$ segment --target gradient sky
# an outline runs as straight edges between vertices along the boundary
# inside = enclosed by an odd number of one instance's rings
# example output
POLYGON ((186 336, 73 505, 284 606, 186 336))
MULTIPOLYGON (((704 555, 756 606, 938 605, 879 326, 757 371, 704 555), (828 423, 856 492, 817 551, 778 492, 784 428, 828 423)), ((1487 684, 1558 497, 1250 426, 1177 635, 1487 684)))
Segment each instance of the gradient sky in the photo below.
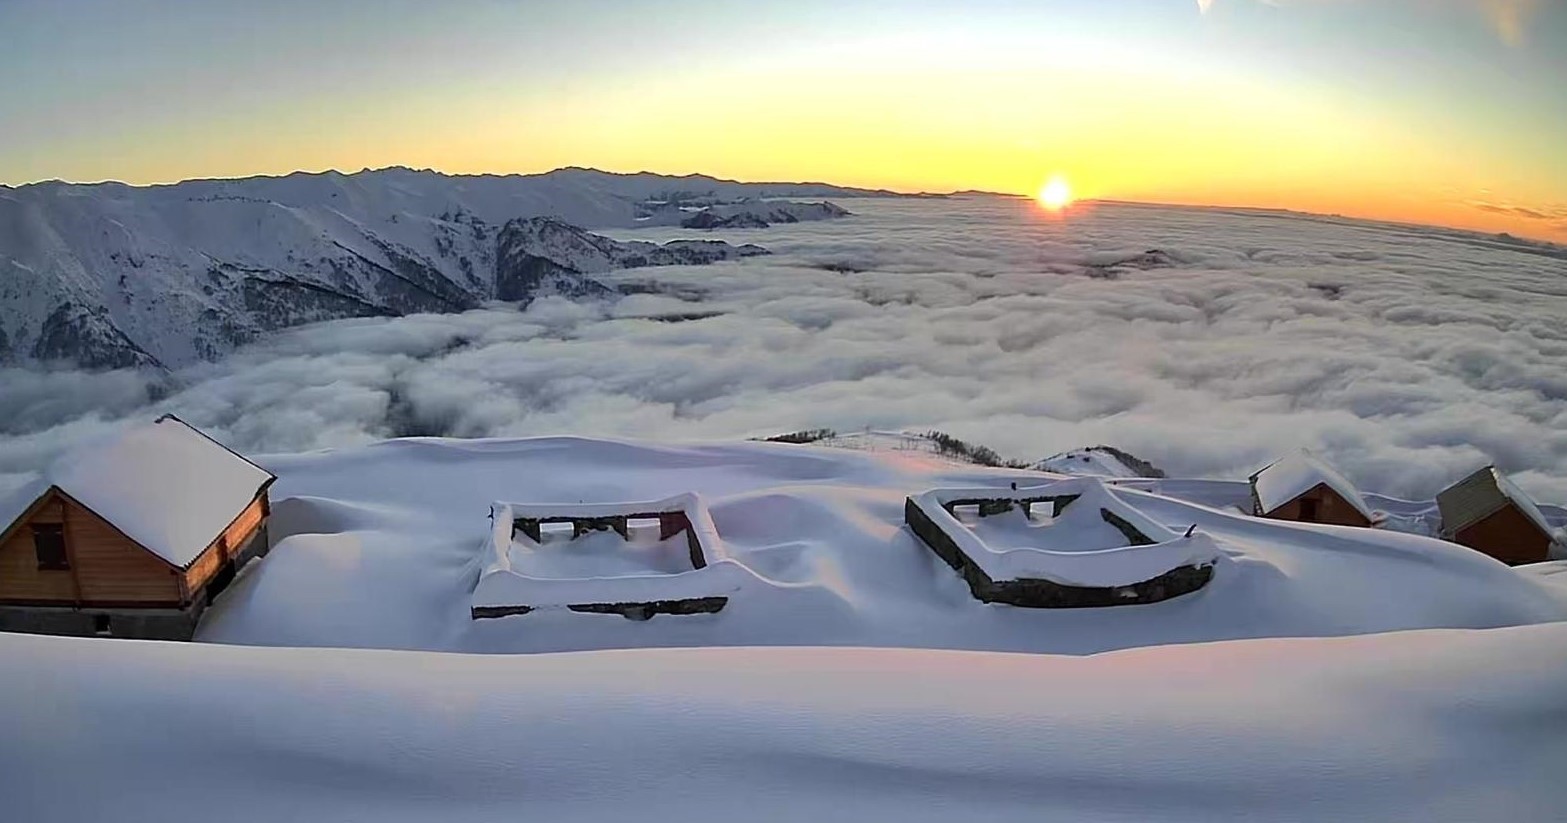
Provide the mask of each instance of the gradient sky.
POLYGON ((808 179, 910 190, 984 189, 1031 194, 1052 173, 1064 174, 1081 197, 1276 207, 1463 226, 1567 241, 1567 0, 1060 0, 937 2, 586 0, 565 2, 301 0, 0 0, 0 183, 46 180, 164 182, 187 178, 406 165, 458 173, 536 171, 574 164, 619 171, 700 172, 742 179, 808 179))

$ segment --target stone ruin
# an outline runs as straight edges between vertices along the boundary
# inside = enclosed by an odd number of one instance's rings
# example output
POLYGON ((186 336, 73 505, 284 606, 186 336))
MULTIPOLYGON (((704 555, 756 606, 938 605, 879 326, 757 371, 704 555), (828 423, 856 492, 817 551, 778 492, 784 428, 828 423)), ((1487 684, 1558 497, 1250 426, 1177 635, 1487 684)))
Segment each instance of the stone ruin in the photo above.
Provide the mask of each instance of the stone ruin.
POLYGON ((1080 478, 1037 488, 1017 490, 936 490, 906 499, 905 522, 919 539, 967 582, 972 595, 982 602, 1033 608, 1087 608, 1154 603, 1197 591, 1212 579, 1217 552, 1207 535, 1176 534, 1119 500, 1098 479, 1080 478), (959 506, 974 506, 980 518, 994 517, 1020 509, 1027 520, 1035 520, 1035 507, 1049 507, 1052 518, 1063 516, 1072 505, 1097 507, 1099 517, 1122 534, 1127 545, 1119 550, 1081 550, 1068 564, 1063 560, 1072 552, 1036 552, 1043 567, 1054 557, 1075 568, 1067 574, 1095 578, 1093 570, 1083 574, 1084 565, 1102 556, 1109 562, 1120 562, 1127 552, 1159 552, 1157 557, 1140 557, 1130 567, 1145 569, 1146 577, 1129 570, 1137 578, 1090 586, 1071 579, 1056 579, 1048 572, 1018 575, 997 559, 1003 555, 990 549, 954 513, 959 506), (1192 542, 1200 537, 1206 546, 1192 542))
POLYGON ((686 494, 660 501, 616 504, 556 505, 497 503, 492 506, 492 534, 484 549, 491 560, 475 587, 471 612, 474 620, 526 614, 542 608, 561 608, 580 613, 618 614, 633 620, 646 620, 658 614, 683 615, 719 612, 727 605, 730 593, 737 588, 737 565, 728 560, 706 508, 697 494, 686 494), (599 578, 550 578, 531 576, 513 567, 510 552, 519 534, 535 545, 543 545, 545 524, 570 523, 572 540, 602 531, 614 532, 627 541, 631 540, 631 521, 657 521, 660 542, 684 535, 690 569, 674 574, 651 572, 599 578))

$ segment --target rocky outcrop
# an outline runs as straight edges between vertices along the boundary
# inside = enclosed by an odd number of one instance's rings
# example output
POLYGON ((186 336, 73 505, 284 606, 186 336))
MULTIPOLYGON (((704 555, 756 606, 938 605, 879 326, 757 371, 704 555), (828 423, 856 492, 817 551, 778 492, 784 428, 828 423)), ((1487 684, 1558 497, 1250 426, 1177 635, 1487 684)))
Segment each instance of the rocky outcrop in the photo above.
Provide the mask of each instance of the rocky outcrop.
POLYGON ((738 246, 719 241, 674 241, 662 245, 646 242, 622 242, 589 232, 553 218, 541 217, 509 221, 499 234, 496 255, 495 299, 525 302, 551 293, 574 298, 606 296, 617 292, 588 276, 617 269, 673 265, 699 265, 769 253, 763 248, 749 244, 738 246))
POLYGON ((682 221, 680 225, 684 228, 705 230, 722 229, 746 229, 765 228, 770 225, 767 221, 753 214, 741 214, 729 217, 721 217, 710 209, 704 209, 693 216, 682 221))
POLYGON ((1178 261, 1168 253, 1159 249, 1150 249, 1143 252, 1121 254, 1109 253, 1097 255, 1085 262, 1085 273, 1092 277, 1103 279, 1116 279, 1124 271, 1143 271, 1162 268, 1167 268, 1177 265, 1178 261))
POLYGON ((157 361, 125 336, 103 309, 71 303, 61 304, 43 323, 31 353, 35 359, 43 361, 70 361, 87 368, 107 369, 158 365, 157 361))
POLYGON ((680 225, 685 228, 706 230, 719 229, 744 229, 765 228, 773 224, 787 224, 805 221, 835 219, 850 216, 850 212, 830 202, 804 203, 777 201, 743 201, 739 203, 710 206, 681 221, 680 225))

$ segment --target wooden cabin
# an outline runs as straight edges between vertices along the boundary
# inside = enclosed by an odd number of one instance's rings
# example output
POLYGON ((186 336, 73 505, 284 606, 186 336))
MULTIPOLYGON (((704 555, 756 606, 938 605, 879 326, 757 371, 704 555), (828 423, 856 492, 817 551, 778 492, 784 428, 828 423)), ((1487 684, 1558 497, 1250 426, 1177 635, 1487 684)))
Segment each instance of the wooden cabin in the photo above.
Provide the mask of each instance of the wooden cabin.
POLYGON ((1374 519, 1373 512, 1356 488, 1341 474, 1319 458, 1304 450, 1297 454, 1286 457, 1263 468, 1249 478, 1254 515, 1274 519, 1364 527, 1372 526, 1374 519))
POLYGON ((276 477, 171 415, 151 423, 130 427, 67 454, 34 482, 0 503, 0 630, 43 633, 189 640, 207 604, 231 581, 240 566, 267 551, 268 489, 276 477))
POLYGON ((1533 500, 1492 465, 1472 474, 1440 493, 1437 502, 1442 521, 1441 534, 1443 538, 1474 549, 1511 565, 1517 565, 1545 561, 1562 548, 1553 539, 1553 530, 1533 500))

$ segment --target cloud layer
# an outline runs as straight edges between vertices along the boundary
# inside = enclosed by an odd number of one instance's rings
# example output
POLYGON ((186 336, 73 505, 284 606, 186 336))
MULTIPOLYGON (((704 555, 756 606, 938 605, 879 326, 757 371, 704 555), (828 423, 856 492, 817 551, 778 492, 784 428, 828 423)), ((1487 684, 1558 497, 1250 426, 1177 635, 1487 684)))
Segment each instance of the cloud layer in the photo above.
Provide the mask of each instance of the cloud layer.
MULTIPOLYGON (((160 382, 135 373, 0 372, 0 487, 14 485, 72 441, 122 417, 172 411, 251 453, 308 450, 408 434, 493 435, 575 434, 678 439, 720 439, 815 427, 938 428, 1026 459, 1101 441, 1119 445, 1180 475, 1241 476, 1298 445, 1319 449, 1367 489, 1422 498, 1492 459, 1548 502, 1567 502, 1567 268, 1559 250, 1456 232, 1283 214, 1102 204, 1054 220, 1021 199, 980 198, 942 201, 858 200, 851 220, 724 233, 725 240, 765 243, 776 256, 709 267, 630 270, 610 278, 646 291, 610 304, 541 300, 522 313, 506 305, 455 315, 340 321, 302 328, 160 382)), ((682 231, 619 232, 621 238, 669 239, 682 231)))

